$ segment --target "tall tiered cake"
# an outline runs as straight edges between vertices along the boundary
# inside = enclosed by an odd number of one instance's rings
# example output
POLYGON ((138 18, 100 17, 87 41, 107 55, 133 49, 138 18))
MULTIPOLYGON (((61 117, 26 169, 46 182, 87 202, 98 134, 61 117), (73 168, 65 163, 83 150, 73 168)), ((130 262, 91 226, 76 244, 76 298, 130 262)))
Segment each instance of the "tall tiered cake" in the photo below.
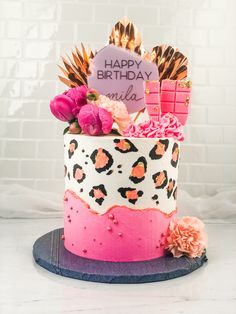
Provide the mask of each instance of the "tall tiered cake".
POLYGON ((115 25, 109 38, 109 44, 95 53, 82 47, 82 53, 77 47, 68 61, 63 59, 65 68, 60 67, 64 75, 58 78, 70 88, 62 94, 55 97, 50 104, 51 111, 56 118, 69 123, 64 133, 65 184, 64 207, 64 230, 61 239, 67 252, 75 256, 82 257, 85 264, 87 259, 91 261, 122 262, 136 262, 154 260, 172 253, 174 257, 200 258, 203 254, 206 246, 206 238, 201 221, 193 217, 176 218, 177 210, 176 203, 180 142, 184 140, 183 127, 188 117, 191 94, 191 82, 187 80, 187 58, 177 49, 167 45, 155 46, 150 53, 143 48, 139 32, 134 24, 127 19, 123 19, 115 25))

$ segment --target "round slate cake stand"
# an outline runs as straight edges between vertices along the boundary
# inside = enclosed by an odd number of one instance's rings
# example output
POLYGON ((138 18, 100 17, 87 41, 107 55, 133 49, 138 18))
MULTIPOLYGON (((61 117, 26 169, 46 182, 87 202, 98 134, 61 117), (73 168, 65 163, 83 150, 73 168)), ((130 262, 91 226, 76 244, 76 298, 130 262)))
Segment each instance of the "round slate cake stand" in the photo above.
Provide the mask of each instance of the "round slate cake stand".
POLYGON ((64 248, 64 243, 61 239, 64 232, 62 227, 50 232, 37 239, 33 247, 33 255, 36 262, 38 264, 49 271, 59 275, 87 281, 110 283, 141 283, 161 281, 167 280, 183 276, 192 272, 202 266, 207 260, 205 253, 199 258, 189 258, 187 257, 175 258, 171 255, 167 255, 163 257, 147 261, 133 262, 108 262, 89 259, 77 256, 71 253, 64 248))

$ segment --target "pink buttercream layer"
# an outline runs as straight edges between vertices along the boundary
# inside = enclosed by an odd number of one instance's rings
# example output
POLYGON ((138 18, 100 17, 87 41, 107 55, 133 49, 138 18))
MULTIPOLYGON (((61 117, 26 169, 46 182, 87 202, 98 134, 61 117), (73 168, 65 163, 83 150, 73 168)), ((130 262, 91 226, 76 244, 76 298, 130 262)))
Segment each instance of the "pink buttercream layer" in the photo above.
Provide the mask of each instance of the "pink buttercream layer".
POLYGON ((64 204, 65 211, 64 222, 64 244, 66 249, 76 255, 92 259, 107 261, 118 262, 139 261, 148 260, 160 257, 164 255, 164 248, 166 241, 166 236, 169 224, 176 214, 176 210, 169 215, 165 214, 159 210, 154 208, 148 208, 140 210, 136 210, 122 206, 114 206, 102 215, 95 212, 73 192, 68 189, 65 193, 64 204))
POLYGON ((124 136, 128 137, 145 138, 162 138, 167 137, 171 138, 172 137, 176 139, 176 140, 183 141, 184 139, 183 127, 181 123, 179 121, 177 117, 170 113, 167 113, 162 116, 156 121, 152 120, 150 120, 137 124, 130 124, 126 129, 124 132, 124 136))

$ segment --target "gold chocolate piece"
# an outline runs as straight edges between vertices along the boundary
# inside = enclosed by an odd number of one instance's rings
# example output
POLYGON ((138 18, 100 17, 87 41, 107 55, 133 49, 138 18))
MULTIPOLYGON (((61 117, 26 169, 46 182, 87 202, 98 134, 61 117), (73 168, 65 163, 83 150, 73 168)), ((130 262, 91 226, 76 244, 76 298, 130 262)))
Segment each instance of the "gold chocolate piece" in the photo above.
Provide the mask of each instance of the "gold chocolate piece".
POLYGON ((185 81, 180 81, 178 84, 179 87, 184 88, 191 88, 192 84, 193 83, 189 80, 185 81))
POLYGON ((186 108, 187 107, 189 106, 190 98, 191 97, 186 97, 185 104, 186 108))

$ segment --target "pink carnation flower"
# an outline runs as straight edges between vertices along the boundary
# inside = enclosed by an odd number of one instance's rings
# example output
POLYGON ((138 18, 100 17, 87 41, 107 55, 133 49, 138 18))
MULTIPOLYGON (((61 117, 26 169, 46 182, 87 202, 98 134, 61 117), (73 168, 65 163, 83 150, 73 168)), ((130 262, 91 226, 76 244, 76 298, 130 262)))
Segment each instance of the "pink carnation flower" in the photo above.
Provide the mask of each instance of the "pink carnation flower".
POLYGON ((78 115, 77 116, 79 124, 82 130, 85 134, 92 135, 109 134, 112 128, 113 120, 111 114, 106 110, 102 108, 97 107, 96 105, 88 104, 82 107, 78 115))
POLYGON ((167 238, 167 243, 166 248, 172 253, 174 257, 180 257, 186 255, 192 258, 199 257, 202 255, 207 246, 207 236, 204 230, 204 225, 202 221, 195 217, 190 217, 186 216, 181 218, 176 218, 171 221, 169 227, 169 234, 167 238))
POLYGON ((103 95, 100 95, 97 101, 94 102, 98 107, 106 109, 107 111, 111 113, 112 117, 118 126, 119 129, 122 134, 124 130, 130 123, 131 121, 131 118, 129 114, 126 106, 123 102, 119 101, 114 101, 103 95))

